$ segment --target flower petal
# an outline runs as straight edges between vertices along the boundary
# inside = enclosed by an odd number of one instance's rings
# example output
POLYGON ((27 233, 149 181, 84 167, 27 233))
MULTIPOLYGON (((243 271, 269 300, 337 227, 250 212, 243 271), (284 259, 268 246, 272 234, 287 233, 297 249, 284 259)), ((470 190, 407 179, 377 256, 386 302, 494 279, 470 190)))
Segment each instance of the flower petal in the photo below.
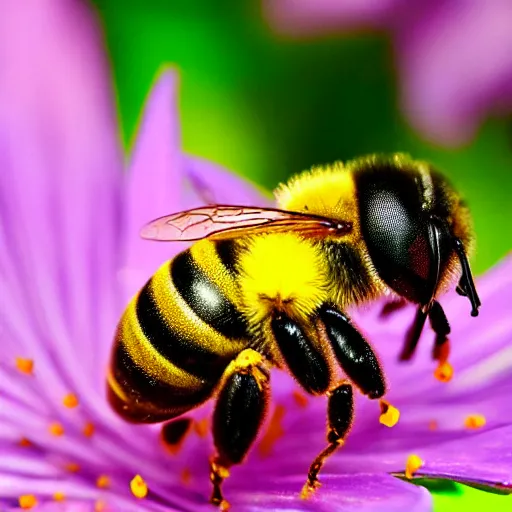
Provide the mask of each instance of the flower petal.
POLYGON ((400 4, 400 0, 264 0, 264 13, 271 26, 281 33, 296 35, 312 34, 370 27, 380 27, 385 25, 400 4))
POLYGON ((93 348, 105 331, 99 332, 106 316, 112 318, 118 225, 119 189, 121 174, 121 161, 117 138, 113 95, 108 79, 106 61, 99 45, 98 33, 87 10, 82 4, 57 0, 31 1, 30 5, 8 0, 2 6, 9 15, 0 19, 0 68, 10 70, 0 77, 0 189, 2 252, 0 267, 2 293, 6 299, 2 327, 8 335, 4 339, 3 354, 11 365, 15 354, 33 358, 38 373, 47 383, 38 393, 43 397, 46 391, 59 396, 96 368, 93 348), (77 367, 68 363, 78 357, 82 363, 77 367), (57 375, 66 378, 66 386, 57 375))
POLYGON ((490 2, 475 2, 459 0, 452 2, 444 2, 429 10, 428 15, 423 15, 403 25, 396 41, 398 59, 403 81, 402 104, 404 111, 414 125, 434 141, 450 144, 457 144, 468 140, 474 133, 478 125, 493 109, 512 109, 512 4, 507 0, 497 0, 490 2))
POLYGON ((283 512, 316 511, 321 512, 390 512, 429 512, 432 508, 432 499, 429 492, 424 488, 413 485, 383 474, 334 475, 326 474, 321 477, 322 486, 309 500, 300 499, 299 494, 306 478, 281 478, 268 481, 265 486, 254 488, 249 481, 245 483, 249 490, 243 493, 235 491, 229 495, 234 509, 246 512, 262 512, 272 510, 283 512))

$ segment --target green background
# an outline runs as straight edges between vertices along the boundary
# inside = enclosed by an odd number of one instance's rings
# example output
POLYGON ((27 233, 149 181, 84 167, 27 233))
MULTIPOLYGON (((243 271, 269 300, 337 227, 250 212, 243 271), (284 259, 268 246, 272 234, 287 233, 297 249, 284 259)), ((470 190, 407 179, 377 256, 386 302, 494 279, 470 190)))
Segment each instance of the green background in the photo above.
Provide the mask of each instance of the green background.
MULTIPOLYGON (((505 255, 511 249, 512 133, 510 118, 488 120, 471 143, 459 149, 445 149, 428 144, 409 128, 397 109, 397 77, 393 65, 390 42, 384 35, 374 34, 343 35, 302 41, 279 38, 266 27, 257 1, 223 0, 152 0, 142 1, 94 0, 105 30, 107 47, 111 57, 125 144, 130 146, 144 99, 158 69, 165 63, 176 64, 181 76, 180 103, 184 150, 213 160, 269 188, 296 172, 316 164, 348 159, 365 153, 403 151, 432 162, 446 174, 467 199, 473 212, 477 239, 477 252, 473 260, 473 269, 480 274, 505 255)), ((473 510, 490 507, 500 510, 512 510, 512 500, 460 486, 446 486, 444 491, 434 491, 436 511, 473 510)))

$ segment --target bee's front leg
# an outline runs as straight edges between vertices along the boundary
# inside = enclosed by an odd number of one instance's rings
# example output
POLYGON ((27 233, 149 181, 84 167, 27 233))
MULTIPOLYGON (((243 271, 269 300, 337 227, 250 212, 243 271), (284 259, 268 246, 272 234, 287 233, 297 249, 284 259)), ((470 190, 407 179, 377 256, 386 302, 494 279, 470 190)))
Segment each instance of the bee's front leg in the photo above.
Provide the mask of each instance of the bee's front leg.
POLYGON ((217 452, 211 460, 210 465, 210 478, 213 485, 213 492, 210 500, 212 504, 219 506, 220 510, 225 511, 229 509, 229 503, 224 499, 221 488, 223 482, 229 475, 229 469, 232 465, 241 463, 247 454, 258 433, 267 412, 270 392, 269 379, 269 365, 261 354, 251 349, 247 349, 242 351, 232 363, 226 369, 222 378, 213 416, 213 438, 217 452))

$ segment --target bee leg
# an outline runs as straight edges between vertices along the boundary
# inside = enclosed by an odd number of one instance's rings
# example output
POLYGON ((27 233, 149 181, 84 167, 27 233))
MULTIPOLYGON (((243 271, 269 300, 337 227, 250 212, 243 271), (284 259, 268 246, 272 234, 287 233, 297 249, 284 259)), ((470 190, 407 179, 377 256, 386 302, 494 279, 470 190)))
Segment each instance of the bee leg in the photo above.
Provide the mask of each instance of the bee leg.
POLYGON ((449 344, 448 335, 450 334, 451 330, 449 323, 442 307, 439 302, 434 301, 429 312, 429 318, 431 326, 436 335, 432 356, 436 360, 441 361, 446 360, 449 354, 449 344))
POLYGON ((400 297, 399 298, 393 299, 385 303, 380 313, 380 318, 386 318, 390 316, 394 313, 401 310, 407 305, 407 301, 400 297))
POLYGON ((417 310, 415 318, 412 324, 407 332, 404 346, 398 360, 402 361, 408 361, 411 359, 415 352, 427 317, 427 313, 421 305, 417 310))
POLYGON ((268 364, 262 355, 251 349, 246 349, 239 354, 236 359, 229 364, 223 375, 213 415, 213 434, 214 444, 217 452, 210 461, 210 479, 213 485, 213 492, 210 500, 212 504, 217 505, 223 511, 228 510, 230 504, 224 499, 221 488, 223 482, 229 475, 229 469, 232 465, 242 463, 256 437, 267 412, 270 392, 268 364))
POLYGON ((353 392, 352 387, 349 383, 345 382, 333 390, 328 393, 328 407, 327 411, 328 423, 328 431, 327 436, 328 446, 320 452, 311 465, 308 474, 307 480, 301 492, 301 497, 304 499, 310 496, 312 492, 320 486, 318 475, 325 461, 335 450, 343 445, 344 439, 348 433, 351 427, 354 414, 353 392))

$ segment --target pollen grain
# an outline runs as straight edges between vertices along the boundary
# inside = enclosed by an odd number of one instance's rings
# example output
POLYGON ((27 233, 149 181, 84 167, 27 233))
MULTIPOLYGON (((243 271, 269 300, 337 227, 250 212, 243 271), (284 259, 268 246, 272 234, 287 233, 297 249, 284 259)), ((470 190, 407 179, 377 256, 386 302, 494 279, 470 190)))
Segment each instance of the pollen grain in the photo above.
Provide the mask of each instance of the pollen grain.
POLYGON ((53 495, 53 499, 58 502, 61 502, 65 500, 65 494, 62 492, 55 492, 53 495))
POLYGON ((77 396, 73 393, 69 393, 63 397, 63 405, 68 408, 75 408, 79 405, 79 401, 77 396))
POLYGON ((21 495, 18 500, 21 509, 26 510, 32 509, 32 508, 36 506, 38 502, 35 496, 31 494, 26 494, 28 495, 21 495))
POLYGON ((412 479, 417 471, 424 465, 424 461, 417 455, 413 454, 408 457, 406 462, 405 473, 405 477, 408 479, 412 479))
POLYGON ((486 419, 484 415, 478 414, 473 414, 475 415, 470 415, 466 417, 464 423, 464 428, 472 430, 479 429, 485 426, 486 424, 486 419))
POLYGON ((434 372, 434 377, 439 381, 445 383, 450 382, 453 377, 454 371, 452 365, 448 361, 444 361, 439 364, 434 372))
POLYGON ((148 493, 148 488, 146 483, 141 476, 137 474, 130 482, 130 489, 133 495, 138 498, 141 499, 146 497, 148 493))
POLYGON ((379 422, 384 425, 388 427, 394 427, 398 423, 400 416, 400 411, 395 407, 384 400, 381 400, 380 403, 381 413, 379 418, 379 422))
POLYGON ((84 426, 82 432, 85 437, 92 437, 95 431, 95 428, 93 423, 91 422, 87 422, 84 426))
POLYGON ((111 483, 110 479, 108 475, 101 475, 97 478, 96 482, 96 486, 101 489, 106 489, 110 487, 111 483))
POLYGON ((48 428, 50 433, 54 436, 59 437, 63 435, 64 435, 64 428, 61 423, 57 422, 54 422, 50 424, 48 428))
POLYGON ((16 357, 16 367, 20 372, 28 375, 32 375, 33 373, 34 367, 34 363, 32 359, 24 358, 20 357, 16 357))
POLYGON ((271 454, 273 448, 278 440, 284 436, 285 432, 282 423, 286 410, 285 406, 281 404, 277 404, 274 410, 266 431, 262 437, 258 446, 258 450, 261 456, 265 457, 271 454))

